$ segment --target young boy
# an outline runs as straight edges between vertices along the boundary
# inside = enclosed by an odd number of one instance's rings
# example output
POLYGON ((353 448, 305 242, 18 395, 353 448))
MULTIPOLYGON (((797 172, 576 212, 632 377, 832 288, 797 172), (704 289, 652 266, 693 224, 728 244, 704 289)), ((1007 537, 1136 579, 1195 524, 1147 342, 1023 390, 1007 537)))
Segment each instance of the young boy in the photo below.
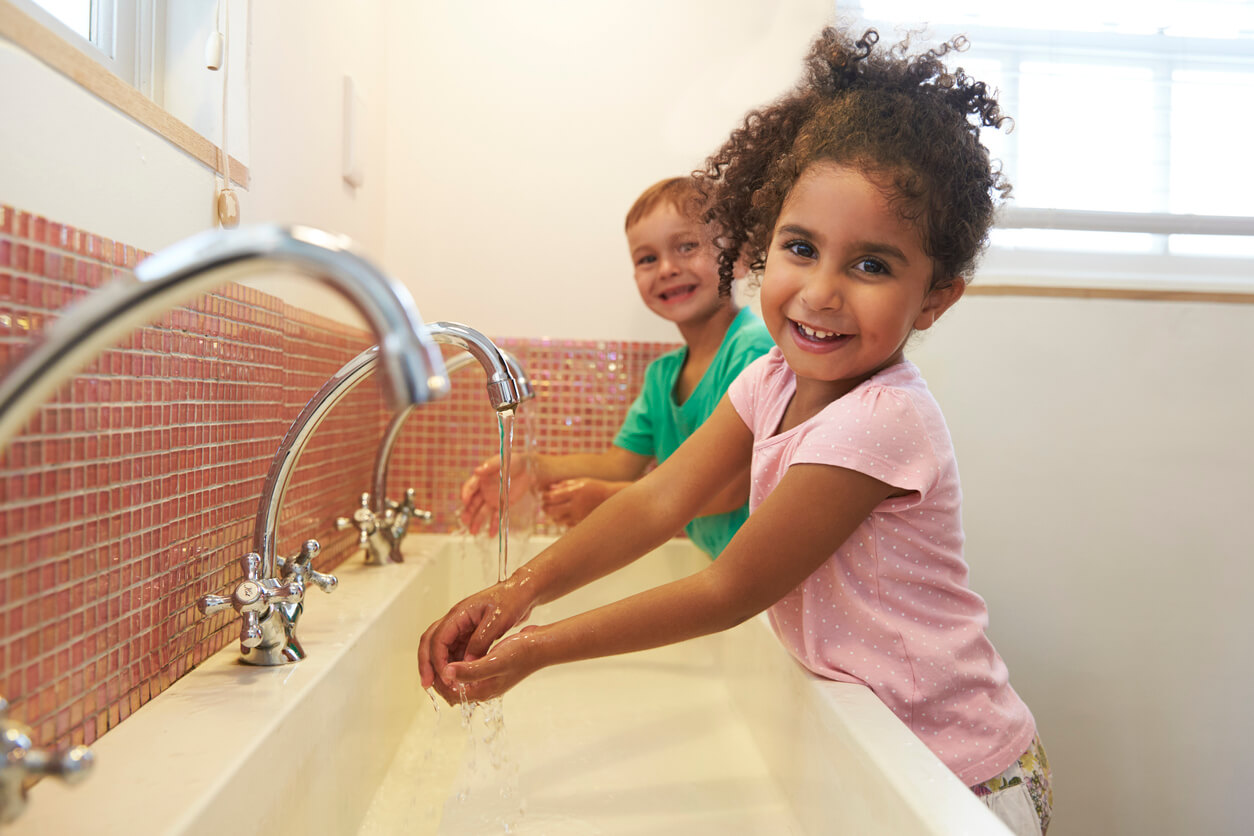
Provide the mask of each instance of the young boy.
MULTIPOLYGON (((551 519, 567 526, 578 523, 603 501, 641 476, 653 460, 664 461, 707 418, 741 370, 774 345, 762 321, 748 309, 739 309, 730 297, 720 296, 716 249, 701 221, 693 217, 694 191, 690 178, 671 178, 650 186, 636 201, 626 217, 625 230, 638 291, 647 308, 677 326, 686 345, 658 358, 648 366, 643 387, 611 446, 601 453, 561 455, 541 454, 514 457, 511 492, 528 488, 528 472, 541 493, 542 507, 551 519)), ((691 540, 711 557, 716 557, 746 518, 749 474, 746 469, 742 479, 729 486, 684 528, 691 540)), ((495 456, 478 467, 462 488, 462 521, 476 534, 487 518, 494 533, 496 526, 500 461, 495 456)))

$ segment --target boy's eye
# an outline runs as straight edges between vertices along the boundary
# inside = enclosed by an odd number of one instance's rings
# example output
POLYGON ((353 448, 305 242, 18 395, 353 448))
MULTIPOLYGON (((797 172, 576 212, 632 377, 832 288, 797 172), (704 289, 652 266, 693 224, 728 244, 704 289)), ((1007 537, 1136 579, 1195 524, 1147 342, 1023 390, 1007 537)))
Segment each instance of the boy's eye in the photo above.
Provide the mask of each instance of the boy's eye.
POLYGON ((678 247, 678 251, 682 254, 686 255, 691 253, 697 249, 699 245, 697 242, 683 242, 678 247))
POLYGON ((652 255, 646 255, 639 258, 635 261, 636 266, 642 266, 656 262, 656 256, 652 255))

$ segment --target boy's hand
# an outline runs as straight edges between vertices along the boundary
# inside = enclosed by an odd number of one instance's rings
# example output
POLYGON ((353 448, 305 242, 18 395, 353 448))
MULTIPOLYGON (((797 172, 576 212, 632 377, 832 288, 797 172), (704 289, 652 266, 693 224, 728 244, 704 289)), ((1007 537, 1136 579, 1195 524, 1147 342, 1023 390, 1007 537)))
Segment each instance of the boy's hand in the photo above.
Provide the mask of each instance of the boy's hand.
MULTIPOLYGON (((501 461, 499 455, 483 461, 461 487, 462 508, 458 517, 472 534, 478 534, 487 521, 489 535, 495 536, 499 528, 499 495, 501 471, 501 461)), ((513 507, 525 498, 531 486, 531 480, 524 456, 514 456, 511 461, 511 468, 509 502, 513 507)))
POLYGON ((520 590, 520 585, 511 578, 467 598, 456 605, 442 618, 430 625, 420 639, 418 654, 421 682, 423 688, 432 687, 452 705, 461 697, 449 678, 447 667, 450 663, 481 659, 494 642, 529 615, 532 604, 531 596, 520 590))
POLYGON ((541 500, 543 510, 555 522, 568 526, 572 526, 580 522, 598 506, 628 483, 612 482, 590 478, 577 478, 554 483, 543 492, 541 500))

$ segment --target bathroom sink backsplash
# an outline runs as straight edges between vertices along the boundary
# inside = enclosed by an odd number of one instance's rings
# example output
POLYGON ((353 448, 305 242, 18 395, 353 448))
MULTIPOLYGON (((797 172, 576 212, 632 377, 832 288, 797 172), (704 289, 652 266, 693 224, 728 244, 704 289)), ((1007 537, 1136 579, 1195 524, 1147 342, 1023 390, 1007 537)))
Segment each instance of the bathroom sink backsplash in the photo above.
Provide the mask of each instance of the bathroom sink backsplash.
MULTIPOLYGON (((37 746, 89 744, 213 653, 238 640, 238 622, 223 615, 205 619, 194 607, 201 594, 226 591, 240 577, 239 558, 250 550, 260 495, 272 458, 292 421, 327 378, 374 340, 369 331, 328 320, 251 287, 232 284, 174 311, 107 351, 57 393, 0 457, 0 693, 12 703, 12 715, 32 727, 37 746)), ((528 438, 544 452, 593 452, 608 445, 640 388, 647 363, 676 344, 492 337, 515 354, 536 386, 537 398, 520 409, 515 450, 528 438)), ((10 366, 68 303, 136 267, 147 252, 0 204, 0 372, 10 366)), ((294 554, 303 540, 314 536, 323 546, 316 568, 328 572, 348 559, 359 559, 354 531, 336 532, 334 518, 350 514, 370 485, 375 450, 390 417, 373 376, 335 407, 306 447, 288 489, 279 527, 279 554, 294 554)), ((472 366, 455 373, 451 395, 412 412, 389 469, 389 495, 414 487, 418 506, 435 512, 429 531, 457 532, 458 489, 472 467, 498 450, 498 432, 480 368, 472 366)), ((557 533, 541 518, 537 532, 557 533)))

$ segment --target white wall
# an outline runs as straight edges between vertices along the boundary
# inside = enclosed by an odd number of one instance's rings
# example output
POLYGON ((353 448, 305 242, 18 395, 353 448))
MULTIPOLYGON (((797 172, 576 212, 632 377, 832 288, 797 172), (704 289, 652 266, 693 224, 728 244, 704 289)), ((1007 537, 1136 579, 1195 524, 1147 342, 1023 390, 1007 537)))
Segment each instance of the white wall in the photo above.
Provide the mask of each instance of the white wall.
POLYGON ((624 215, 641 190, 659 179, 687 173, 701 164, 749 109, 782 94, 800 78, 802 56, 834 8, 828 0, 753 0, 729 5, 715 0, 603 0, 579 3, 562 0, 400 1, 390 3, 387 234, 386 265, 410 284, 425 316, 463 321, 491 335, 675 340, 676 330, 646 311, 635 291, 623 233, 624 215))
POLYGON ((1254 658, 1247 643, 1254 634, 1254 609, 1248 605, 1254 570, 1248 520, 1254 496, 1254 305, 1237 305, 980 297, 964 298, 912 352, 945 411, 959 455, 972 586, 989 601, 992 638, 1010 666, 1012 682, 1033 709, 1055 770, 1057 824, 1050 834, 1232 834, 1249 832, 1245 799, 1254 775, 1249 749, 1254 737, 1254 658))

